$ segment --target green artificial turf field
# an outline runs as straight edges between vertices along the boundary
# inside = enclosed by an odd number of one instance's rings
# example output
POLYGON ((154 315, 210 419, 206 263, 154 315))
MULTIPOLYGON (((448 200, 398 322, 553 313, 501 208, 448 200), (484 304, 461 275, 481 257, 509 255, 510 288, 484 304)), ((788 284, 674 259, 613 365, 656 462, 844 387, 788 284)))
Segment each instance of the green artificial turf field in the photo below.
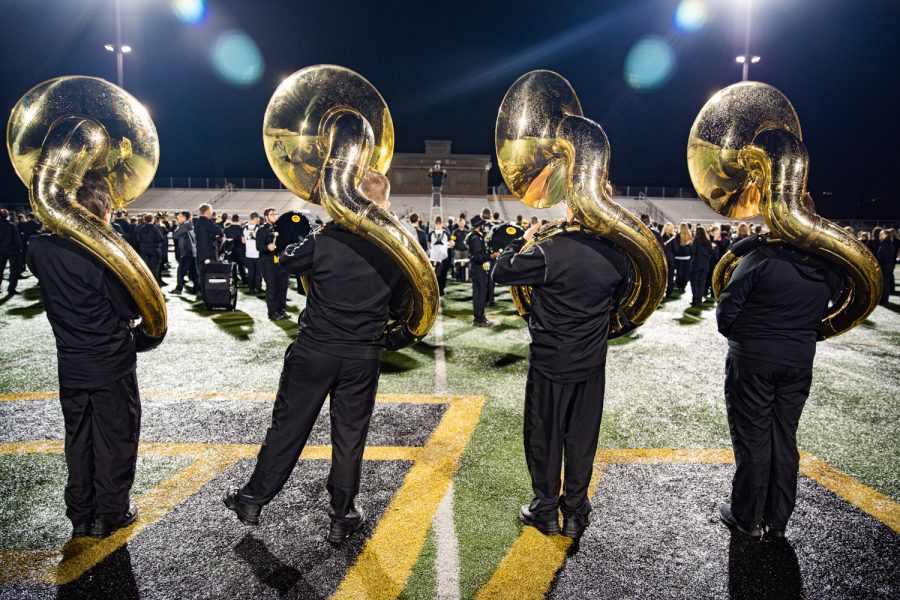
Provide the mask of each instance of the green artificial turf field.
POLYGON ((386 353, 359 501, 371 519, 365 528, 340 549, 326 544, 328 429, 324 414, 286 490, 264 512, 258 529, 242 527, 218 499, 226 486, 246 479, 268 423, 284 350, 296 332, 296 317, 305 300, 293 288, 288 295, 293 321, 269 322, 263 300, 241 292, 236 313, 210 313, 190 294, 167 297, 170 333, 160 349, 139 356, 138 376, 143 403, 142 448, 134 494, 143 513, 136 525, 102 542, 65 543, 70 529, 63 508, 62 417, 58 406, 55 347, 33 277, 20 283, 21 294, 0 303, 0 514, 0 597, 93 596, 163 598, 202 597, 402 597, 406 598, 543 597, 720 597, 773 584, 814 597, 889 596, 900 594, 900 445, 897 441, 900 418, 900 305, 878 308, 859 328, 818 346, 813 386, 799 429, 799 445, 805 453, 797 508, 786 546, 746 545, 717 522, 717 503, 727 498, 731 468, 722 386, 726 342, 716 331, 714 303, 691 309, 685 296, 666 301, 642 328, 611 343, 592 523, 580 545, 532 534, 515 519, 520 505, 531 499, 520 434, 529 332, 500 287, 497 307, 488 309, 493 328, 472 328, 469 284, 449 283, 439 325, 421 344, 397 353, 386 353))

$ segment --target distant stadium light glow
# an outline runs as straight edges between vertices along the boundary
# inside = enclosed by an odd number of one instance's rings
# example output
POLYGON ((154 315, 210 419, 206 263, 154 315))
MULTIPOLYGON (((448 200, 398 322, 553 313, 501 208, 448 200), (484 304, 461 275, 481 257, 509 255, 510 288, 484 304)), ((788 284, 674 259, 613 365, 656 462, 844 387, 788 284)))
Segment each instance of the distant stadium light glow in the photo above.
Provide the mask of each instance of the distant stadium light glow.
POLYGON ((646 36, 637 42, 631 49, 626 58, 624 69, 625 79, 629 86, 637 90, 650 91, 657 89, 666 83, 672 74, 675 66, 675 56, 668 44, 661 38, 654 36, 646 36))
POLYGON ((170 5, 173 12, 180 21, 187 24, 197 24, 203 21, 206 15, 206 4, 204 0, 170 0, 170 5))
POLYGON ((704 4, 702 0, 682 0, 677 9, 675 15, 675 23, 678 28, 686 32, 691 33, 698 31, 704 26, 707 20, 707 12, 704 4))
POLYGON ((248 86, 257 82, 261 77, 264 71, 264 62, 261 52, 253 40, 246 33, 236 30, 230 30, 222 33, 216 38, 211 51, 211 60, 216 71, 224 80, 235 85, 248 86))

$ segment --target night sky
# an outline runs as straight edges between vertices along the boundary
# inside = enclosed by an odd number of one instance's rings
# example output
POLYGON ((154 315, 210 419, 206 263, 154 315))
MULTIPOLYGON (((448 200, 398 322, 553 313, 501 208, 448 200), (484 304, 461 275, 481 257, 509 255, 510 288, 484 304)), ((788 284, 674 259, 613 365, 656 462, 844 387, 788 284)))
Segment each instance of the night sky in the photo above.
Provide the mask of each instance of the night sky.
MULTIPOLYGON (((158 176, 273 177, 261 148, 261 121, 267 102, 281 78, 305 66, 328 62, 345 66, 366 76, 383 94, 394 118, 398 152, 422 152, 424 139, 452 139, 454 152, 493 154, 493 131, 497 110, 508 86, 520 75, 537 67, 555 70, 567 78, 580 97, 586 116, 601 123, 612 144, 611 178, 616 184, 690 186, 685 159, 687 136, 694 117, 713 92, 740 79, 742 70, 733 57, 743 52, 743 3, 739 0, 703 0, 708 20, 693 34, 678 28, 673 19, 680 0, 464 2, 433 2, 224 0, 207 2, 205 18, 193 26, 177 19, 168 0, 123 0, 123 41, 135 49, 125 57, 125 87, 148 106, 163 144, 158 176), (209 59, 220 33, 238 29, 254 41, 265 64, 259 80, 246 86, 227 83, 217 72, 209 59), (673 50, 674 67, 668 80, 656 89, 635 90, 625 82, 624 65, 630 49, 647 34, 662 40, 673 50)), ((755 0, 751 52, 763 58, 751 68, 751 79, 773 84, 788 95, 799 115, 811 161, 809 184, 822 215, 900 218, 896 173, 900 167, 900 94, 900 2, 893 0, 755 0)), ((79 74, 116 79, 114 56, 103 49, 115 36, 114 0, 0 0, 0 102, 6 111, 32 86, 54 76, 79 74)), ((1 162, 2 203, 20 202, 25 190, 6 161, 1 162)), ((499 173, 494 169, 491 183, 499 183, 499 173)))

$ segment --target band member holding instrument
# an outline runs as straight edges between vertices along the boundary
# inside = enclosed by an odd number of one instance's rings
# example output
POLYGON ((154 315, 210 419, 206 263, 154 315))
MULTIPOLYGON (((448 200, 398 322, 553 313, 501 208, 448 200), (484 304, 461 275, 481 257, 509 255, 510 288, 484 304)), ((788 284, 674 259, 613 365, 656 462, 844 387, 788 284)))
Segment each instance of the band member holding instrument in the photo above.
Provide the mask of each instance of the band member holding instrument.
POLYGON ((861 323, 874 309, 881 287, 877 274, 877 262, 863 244, 838 225, 818 215, 806 188, 809 160, 796 111, 782 92, 767 84, 745 81, 720 90, 705 104, 695 120, 688 139, 688 169, 698 197, 719 214, 734 219, 761 216, 770 234, 742 238, 747 224, 739 224, 738 238, 714 268, 712 286, 720 301, 717 310, 718 330, 729 339, 724 394, 736 465, 730 502, 720 505, 720 519, 739 532, 758 539, 766 530, 770 537, 782 538, 795 504, 799 459, 796 441, 797 426, 810 389, 816 340, 839 335, 861 323))
POLYGON ((730 503, 723 504, 720 510, 722 519, 744 534, 759 538, 765 526, 770 537, 782 538, 795 504, 799 461, 796 434, 802 410, 809 394, 817 339, 822 333, 821 324, 831 298, 840 286, 840 281, 821 260, 786 245, 756 248, 744 256, 721 294, 717 310, 718 329, 728 340, 729 351, 726 358, 725 399, 736 464, 730 503))
MULTIPOLYGON (((32 238, 27 255, 28 267, 38 278, 45 310, 56 339, 61 402, 65 425, 65 453, 69 479, 65 491, 66 513, 73 525, 72 537, 93 536, 102 539, 137 519, 137 509, 130 503, 129 494, 134 481, 141 416, 141 408, 136 372, 136 341, 129 322, 138 317, 138 309, 132 297, 116 276, 91 253, 69 239, 52 233, 32 238)), ((112 203, 106 183, 86 179, 77 193, 77 202, 103 222, 109 222, 112 203)))
MULTIPOLYGON (((547 535, 560 533, 558 510, 564 515, 563 535, 578 539, 588 523, 591 505, 587 495, 600 430, 605 386, 605 367, 611 310, 617 307, 625 291, 626 259, 598 238, 583 231, 565 232, 542 240, 520 253, 523 246, 533 238, 540 224, 530 226, 523 238, 515 239, 499 257, 492 276, 499 285, 532 285, 534 297, 529 322, 531 337, 524 415, 524 440, 526 460, 531 477, 534 500, 521 509, 520 520, 547 535), (564 495, 559 495, 563 452, 565 456, 564 495)), ((567 222, 575 222, 572 210, 568 209, 567 222)))
POLYGON ((279 268, 277 248, 275 242, 277 235, 274 230, 274 226, 278 218, 278 212, 273 208, 267 208, 264 212, 264 223, 256 231, 256 242, 262 268, 262 274, 266 287, 266 301, 269 320, 282 320, 290 318, 286 311, 287 294, 290 278, 288 272, 283 269, 279 268))
POLYGON ((472 231, 467 237, 465 243, 469 249, 472 284, 473 325, 477 327, 490 327, 493 323, 485 317, 485 307, 488 301, 490 278, 489 273, 491 256, 486 246, 482 232, 485 222, 483 218, 477 215, 471 221, 472 231))
MULTIPOLYGON (((390 315, 401 310, 410 287, 396 262, 371 243, 338 225, 333 224, 311 234, 299 243, 289 246, 280 258, 279 268, 287 274, 309 277, 307 306, 299 318, 300 332, 287 351, 270 427, 259 453, 256 467, 250 479, 243 487, 229 489, 223 501, 246 524, 258 524, 262 508, 281 490, 296 464, 326 397, 330 395, 332 462, 327 488, 331 496, 329 542, 339 544, 362 526, 365 516, 353 503, 359 489, 362 456, 378 384, 385 329, 390 315)), ((361 194, 388 211, 389 183, 385 176, 369 170, 360 187, 361 194)))

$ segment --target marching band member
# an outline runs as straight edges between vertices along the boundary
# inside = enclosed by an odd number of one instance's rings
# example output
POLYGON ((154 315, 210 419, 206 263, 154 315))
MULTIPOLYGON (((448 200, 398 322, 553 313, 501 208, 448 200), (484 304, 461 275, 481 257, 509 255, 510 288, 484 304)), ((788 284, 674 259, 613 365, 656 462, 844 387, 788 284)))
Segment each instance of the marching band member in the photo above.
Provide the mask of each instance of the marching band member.
MULTIPOLYGON (((258 524, 261 510, 281 490, 297 463, 326 397, 330 395, 332 461, 327 487, 331 496, 329 542, 339 544, 362 526, 365 518, 354 502, 359 489, 362 457, 378 385, 385 329, 390 315, 402 309, 409 287, 401 270, 390 257, 362 238, 337 225, 312 233, 300 242, 289 246, 280 257, 279 268, 292 275, 301 275, 310 278, 306 308, 300 317, 298 336, 287 350, 270 426, 259 453, 256 467, 249 481, 241 488, 235 487, 227 491, 223 502, 246 524, 258 524)), ((386 177, 371 170, 359 188, 366 197, 389 210, 389 183, 386 177)))
MULTIPOLYGON (((534 496, 532 502, 521 509, 520 520, 547 535, 559 534, 558 510, 563 513, 562 535, 579 538, 588 524, 591 505, 587 495, 600 430, 605 386, 605 373, 610 311, 617 307, 626 287, 624 258, 596 237, 582 231, 554 235, 539 241, 524 252, 519 252, 541 225, 537 223, 531 226, 523 237, 513 241, 501 254, 493 271, 493 281, 503 285, 526 285, 534 287, 529 324, 531 336, 524 414, 524 445, 534 496), (559 495, 563 453, 565 457, 564 495, 559 495)), ((575 217, 569 207, 566 220, 573 222, 575 217)))

